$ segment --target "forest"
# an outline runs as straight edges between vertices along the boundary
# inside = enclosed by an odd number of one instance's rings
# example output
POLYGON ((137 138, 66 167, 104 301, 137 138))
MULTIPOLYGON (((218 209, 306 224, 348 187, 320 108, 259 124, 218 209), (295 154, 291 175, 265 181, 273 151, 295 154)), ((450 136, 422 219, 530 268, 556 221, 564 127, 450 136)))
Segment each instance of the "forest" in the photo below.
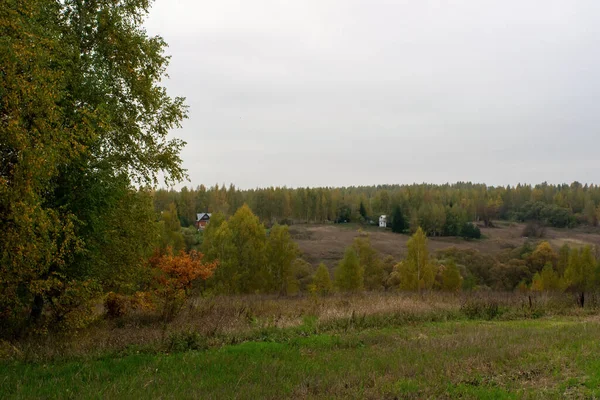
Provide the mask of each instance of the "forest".
POLYGON ((181 226, 192 226, 197 212, 219 212, 229 216, 244 204, 248 205, 265 224, 285 223, 367 222, 377 220, 379 215, 391 215, 399 232, 409 228, 414 232, 420 225, 429 236, 459 236, 465 223, 480 222, 490 227, 494 220, 536 221, 548 226, 563 228, 584 224, 596 226, 600 217, 600 186, 577 183, 554 185, 545 183, 534 185, 518 184, 514 186, 496 187, 470 183, 459 182, 454 184, 437 185, 429 184, 395 185, 333 188, 295 188, 276 187, 239 190, 232 184, 228 187, 218 184, 208 188, 201 184, 194 189, 184 186, 180 191, 160 189, 154 193, 155 210, 159 211, 167 209, 170 203, 176 203, 181 226))

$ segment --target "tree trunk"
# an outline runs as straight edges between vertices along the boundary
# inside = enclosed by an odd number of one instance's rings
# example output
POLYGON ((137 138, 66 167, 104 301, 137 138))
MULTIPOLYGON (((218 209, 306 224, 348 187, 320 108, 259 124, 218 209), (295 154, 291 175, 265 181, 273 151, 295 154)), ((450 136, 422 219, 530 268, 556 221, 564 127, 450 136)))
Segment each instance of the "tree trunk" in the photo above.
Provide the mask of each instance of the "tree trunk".
POLYGON ((579 298, 579 303, 580 307, 584 308, 584 300, 585 302, 584 292, 581 292, 579 298))

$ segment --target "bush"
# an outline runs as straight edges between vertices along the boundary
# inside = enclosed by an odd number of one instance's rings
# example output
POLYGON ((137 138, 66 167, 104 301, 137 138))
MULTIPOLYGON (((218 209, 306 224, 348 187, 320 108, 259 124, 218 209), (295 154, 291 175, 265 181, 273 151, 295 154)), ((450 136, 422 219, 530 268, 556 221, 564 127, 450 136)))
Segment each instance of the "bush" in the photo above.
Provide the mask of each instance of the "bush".
POLYGON ((125 315, 128 311, 130 307, 129 300, 126 296, 110 292, 107 296, 104 302, 104 305, 107 317, 112 319, 121 317, 125 315))
POLYGON ((539 201, 535 202, 526 202, 515 215, 520 221, 535 221, 558 228, 571 227, 577 224, 577 219, 573 215, 570 209, 565 208, 552 204, 548 204, 539 201))
POLYGON ((501 315, 501 311, 499 306, 497 302, 493 300, 479 299, 472 299, 467 301, 461 305, 460 310, 468 319, 478 319, 491 320, 496 318, 501 315))
POLYGON ((192 250, 190 253, 181 252, 177 255, 173 255, 169 249, 167 254, 153 257, 150 264, 155 268, 156 274, 156 282, 158 286, 155 292, 160 306, 162 317, 164 321, 172 321, 181 309, 184 303, 189 290, 196 279, 201 279, 205 280, 211 276, 217 265, 216 262, 208 263, 203 262, 203 254, 192 250))
POLYGON ((545 237, 546 230, 544 226, 540 223, 537 221, 529 221, 523 230, 522 235, 524 237, 541 238, 545 237))
POLYGON ((461 228, 461 234, 463 238, 468 239, 480 239, 481 237, 481 229, 472 223, 468 222, 465 222, 461 228))
POLYGON ((183 352, 192 350, 194 351, 207 349, 208 345, 205 337, 200 334, 200 333, 192 331, 185 331, 181 332, 176 332, 171 334, 168 339, 167 344, 167 350, 170 352, 183 352))

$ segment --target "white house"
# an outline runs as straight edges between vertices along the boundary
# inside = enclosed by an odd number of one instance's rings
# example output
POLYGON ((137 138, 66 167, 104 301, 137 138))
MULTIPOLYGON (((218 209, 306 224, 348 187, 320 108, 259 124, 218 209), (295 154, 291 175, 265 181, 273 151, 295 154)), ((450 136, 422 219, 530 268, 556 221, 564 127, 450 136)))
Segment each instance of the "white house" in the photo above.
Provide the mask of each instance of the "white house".
POLYGON ((384 228, 387 226, 387 219, 386 215, 381 215, 379 218, 379 227, 384 228))

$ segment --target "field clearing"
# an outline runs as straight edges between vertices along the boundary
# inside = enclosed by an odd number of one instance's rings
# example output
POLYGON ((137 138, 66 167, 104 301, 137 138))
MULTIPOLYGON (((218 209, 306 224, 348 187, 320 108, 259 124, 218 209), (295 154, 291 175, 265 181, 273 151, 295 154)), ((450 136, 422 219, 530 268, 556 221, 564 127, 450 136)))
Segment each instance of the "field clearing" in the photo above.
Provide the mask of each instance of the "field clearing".
POLYGON ((0 365, 0 398, 235 398, 244 399, 267 398, 329 398, 404 399, 430 397, 441 398, 588 398, 600 396, 600 323, 597 318, 561 317, 532 320, 508 321, 450 321, 343 332, 336 334, 319 334, 282 340, 255 341, 208 350, 168 354, 134 354, 119 358, 86 359, 68 362, 29 364, 20 363, 0 365))
MULTIPOLYGON (((331 267, 342 258, 346 247, 351 245, 355 237, 360 235, 359 229, 370 234, 372 246, 384 256, 391 255, 397 260, 404 258, 407 250, 406 246, 409 236, 396 234, 390 231, 371 226, 363 227, 357 224, 301 225, 290 226, 290 231, 294 240, 298 243, 304 259, 312 264, 324 262, 331 267)), ((493 228, 480 228, 485 238, 480 240, 466 240, 454 237, 430 237, 428 243, 430 252, 451 247, 456 247, 460 249, 474 249, 486 254, 494 255, 508 248, 513 248, 523 245, 528 239, 522 236, 524 224, 510 223, 499 223, 493 228)), ((593 245, 600 246, 600 234, 598 230, 589 228, 567 229, 561 229, 547 228, 543 240, 548 240, 556 249, 565 243, 573 246, 593 245)))

